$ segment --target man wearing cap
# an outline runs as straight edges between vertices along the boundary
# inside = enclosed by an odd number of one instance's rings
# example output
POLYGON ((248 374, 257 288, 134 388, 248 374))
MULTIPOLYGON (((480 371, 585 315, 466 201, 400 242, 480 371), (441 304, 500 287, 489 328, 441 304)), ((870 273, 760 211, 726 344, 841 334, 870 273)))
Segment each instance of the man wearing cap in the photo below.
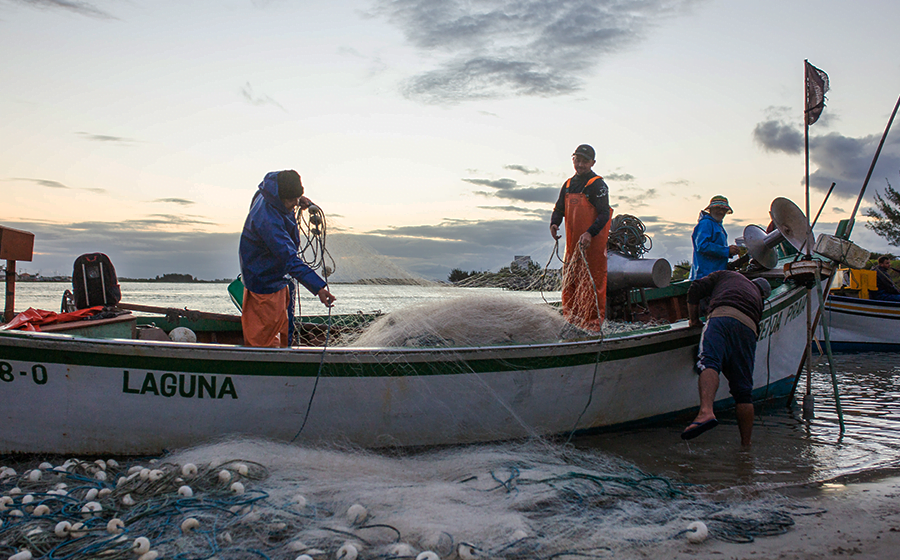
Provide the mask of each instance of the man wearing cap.
POLYGON ((888 272, 892 269, 890 258, 886 255, 882 255, 878 260, 874 269, 876 272, 876 285, 877 289, 869 292, 870 299, 900 302, 900 291, 894 283, 888 272))
POLYGON ((611 210, 609 206, 608 187, 601 177, 592 171, 595 160, 595 151, 590 145, 584 144, 578 146, 572 156, 575 174, 563 184, 551 217, 550 232, 554 239, 560 239, 558 229, 565 218, 566 242, 565 263, 563 272, 562 303, 563 314, 569 322, 584 329, 599 332, 605 316, 607 273, 607 243, 609 232, 611 210))
POLYGON ((295 278, 329 308, 336 299, 329 291, 326 284, 298 255, 300 239, 298 226, 294 212, 297 207, 305 209, 312 203, 303 195, 304 189, 299 175, 294 169, 267 173, 252 200, 240 239, 239 252, 240 265, 244 289, 242 309, 242 325, 245 344, 249 346, 285 347, 289 345, 293 307, 291 303, 290 278, 295 278))
POLYGON ((693 254, 690 279, 695 280, 703 277, 716 270, 726 270, 729 257, 739 254, 738 246, 728 244, 727 233, 723 227, 722 222, 726 214, 731 214, 732 210, 726 197, 717 195, 711 199, 709 204, 701 213, 692 234, 693 254))
POLYGON ((713 409, 720 373, 728 380, 730 392, 735 401, 736 414, 742 446, 750 446, 754 411, 752 396, 755 358, 759 325, 765 300, 771 292, 770 284, 764 278, 748 279, 736 271, 715 271, 691 284, 687 295, 690 326, 700 326, 699 305, 701 299, 709 298, 707 321, 701 335, 697 368, 699 372, 698 387, 700 399, 700 409, 695 419, 681 434, 682 439, 690 440, 719 425, 713 409))

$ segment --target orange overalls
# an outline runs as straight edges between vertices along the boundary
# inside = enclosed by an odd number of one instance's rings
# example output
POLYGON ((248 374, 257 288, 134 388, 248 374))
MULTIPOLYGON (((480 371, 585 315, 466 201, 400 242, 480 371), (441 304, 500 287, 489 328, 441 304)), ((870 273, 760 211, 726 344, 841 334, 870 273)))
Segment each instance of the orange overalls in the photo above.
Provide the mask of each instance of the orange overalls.
MULTIPOLYGON (((610 228, 612 209, 610 209, 610 218, 598 235, 594 236, 589 248, 584 251, 584 258, 579 245, 579 238, 593 224, 597 217, 597 210, 583 193, 566 193, 565 198, 565 213, 566 247, 562 286, 562 306, 563 314, 567 321, 583 329, 599 332, 605 316, 607 276, 607 244, 610 228)), ((590 179, 585 186, 589 185, 602 177, 597 176, 590 179)), ((567 180, 566 189, 570 185, 567 180)))

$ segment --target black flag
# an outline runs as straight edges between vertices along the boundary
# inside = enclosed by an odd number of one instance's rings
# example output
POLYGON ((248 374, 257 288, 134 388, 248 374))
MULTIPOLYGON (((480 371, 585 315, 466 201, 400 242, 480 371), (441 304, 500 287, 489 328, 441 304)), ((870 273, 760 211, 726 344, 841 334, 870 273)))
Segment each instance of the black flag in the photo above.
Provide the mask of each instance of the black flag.
POLYGON ((806 87, 806 107, 805 109, 807 125, 812 125, 818 120, 824 108, 825 94, 829 89, 829 79, 826 73, 805 61, 806 87))

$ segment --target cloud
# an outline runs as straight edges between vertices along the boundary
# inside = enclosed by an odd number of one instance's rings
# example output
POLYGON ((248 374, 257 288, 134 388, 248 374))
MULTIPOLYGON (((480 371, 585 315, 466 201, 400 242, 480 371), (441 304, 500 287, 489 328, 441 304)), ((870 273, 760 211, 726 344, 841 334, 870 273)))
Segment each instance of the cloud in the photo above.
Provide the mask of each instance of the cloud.
POLYGON ((95 222, 91 221, 67 223, 33 222, 9 223, 10 227, 35 233, 35 253, 33 262, 21 263, 26 270, 44 270, 71 271, 74 261, 81 253, 105 252, 111 259, 119 276, 130 277, 152 277, 169 272, 187 273, 201 279, 234 278, 239 271, 237 252, 239 233, 209 233, 193 231, 171 231, 158 227, 147 227, 147 221, 128 221, 119 222, 95 222))
POLYGON ((614 181, 629 182, 634 181, 634 176, 630 174, 610 173, 602 176, 604 180, 614 181))
POLYGON ((485 196, 525 202, 537 202, 551 204, 555 201, 559 191, 559 187, 548 186, 526 187, 519 186, 515 180, 505 178, 496 180, 480 179, 461 179, 464 181, 472 184, 489 187, 495 189, 495 192, 485 191, 475 191, 475 193, 485 196))
POLYGON ((17 181, 28 182, 44 187, 58 189, 69 189, 71 188, 59 182, 51 180, 28 178, 14 178, 10 180, 17 181))
MULTIPOLYGON (((881 139, 881 135, 870 135, 857 138, 845 136, 837 132, 832 132, 823 135, 809 136, 811 170, 810 177, 810 188, 826 193, 833 181, 836 185, 833 195, 846 198, 857 197, 881 139)), ((769 120, 758 124, 754 130, 754 138, 765 151, 795 155, 803 152, 803 135, 799 129, 781 120, 769 120)), ((900 168, 900 137, 896 134, 887 138, 873 173, 873 178, 884 177, 900 168)), ((805 179, 801 175, 797 181, 802 184, 805 179)))
POLYGON ((801 152, 803 148, 803 134, 793 126, 788 125, 776 120, 769 120, 756 125, 753 132, 754 140, 765 150, 769 152, 781 152, 789 154, 797 154, 801 152))
POLYGON ((252 104, 257 106, 266 105, 272 105, 287 113, 288 111, 280 104, 268 95, 255 96, 251 85, 248 81, 241 89, 241 95, 252 104))
POLYGON ((115 17, 88 2, 68 0, 12 0, 13 2, 41 9, 57 9, 70 11, 86 16, 104 19, 116 19, 115 17))
POLYGON ((190 200, 178 198, 162 198, 151 201, 154 202, 165 203, 169 203, 183 205, 191 205, 196 203, 190 200))
MULTIPOLYGON (((826 193, 832 182, 837 183, 833 194, 849 198, 856 198, 864 182, 882 135, 872 135, 859 138, 847 137, 834 132, 826 135, 810 138, 810 159, 818 167, 810 176, 810 187, 826 193)), ((894 174, 900 167, 900 136, 896 135, 887 137, 872 175, 872 180, 894 174)), ((872 181, 868 191, 871 195, 872 181)))
POLYGON ((77 132, 75 133, 90 141, 91 141, 122 144, 127 145, 135 143, 135 140, 128 138, 115 136, 95 134, 84 132, 77 132))
POLYGON ((573 93, 581 89, 584 76, 591 73, 605 56, 629 47, 644 37, 652 27, 665 18, 681 13, 700 0, 484 0, 477 2, 462 0, 378 0, 370 15, 385 19, 400 29, 409 44, 433 61, 433 67, 410 76, 401 87, 407 97, 426 103, 449 104, 478 99, 495 99, 516 96, 553 97, 573 93))
POLYGON ((613 196, 612 198, 625 204, 632 208, 637 208, 647 206, 647 200, 658 198, 658 194, 656 189, 652 188, 640 191, 633 195, 622 194, 613 196))
POLYGON ((540 173, 540 170, 536 168, 530 168, 523 165, 512 164, 508 165, 504 165, 503 168, 509 170, 518 171, 526 175, 535 174, 540 173))

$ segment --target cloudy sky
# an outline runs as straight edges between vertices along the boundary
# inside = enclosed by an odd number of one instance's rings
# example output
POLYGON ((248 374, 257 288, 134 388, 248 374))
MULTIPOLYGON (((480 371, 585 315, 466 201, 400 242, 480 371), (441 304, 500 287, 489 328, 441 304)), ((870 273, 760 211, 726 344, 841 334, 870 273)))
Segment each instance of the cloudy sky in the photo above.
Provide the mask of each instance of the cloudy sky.
MULTIPOLYGON (((690 259, 690 233, 699 211, 714 194, 727 195, 736 212, 725 220, 732 240, 749 224, 767 225, 770 200, 783 195, 805 208, 802 112, 804 58, 828 73, 832 86, 822 118, 810 129, 811 205, 815 215, 832 181, 838 186, 825 205, 816 231, 832 233, 836 221, 849 216, 900 90, 900 3, 881 0, 753 0, 329 0, 0 0, 0 224, 36 233, 34 261, 18 263, 21 271, 68 274, 77 255, 98 250, 111 256, 120 276, 139 277, 175 272, 207 279, 234 277, 238 273, 237 242, 251 197, 267 171, 294 168, 328 219, 328 246, 339 262, 356 257, 352 271, 385 262, 425 278, 444 279, 451 268, 495 270, 524 254, 545 265, 554 250, 547 222, 561 183, 573 173, 570 155, 580 142, 597 148, 596 171, 607 179, 615 212, 640 217, 653 240, 652 256, 675 262, 690 259)), ((889 134, 862 208, 888 183, 900 186, 900 129, 889 134)), ((892 249, 859 223, 853 240, 871 251, 892 249)))

